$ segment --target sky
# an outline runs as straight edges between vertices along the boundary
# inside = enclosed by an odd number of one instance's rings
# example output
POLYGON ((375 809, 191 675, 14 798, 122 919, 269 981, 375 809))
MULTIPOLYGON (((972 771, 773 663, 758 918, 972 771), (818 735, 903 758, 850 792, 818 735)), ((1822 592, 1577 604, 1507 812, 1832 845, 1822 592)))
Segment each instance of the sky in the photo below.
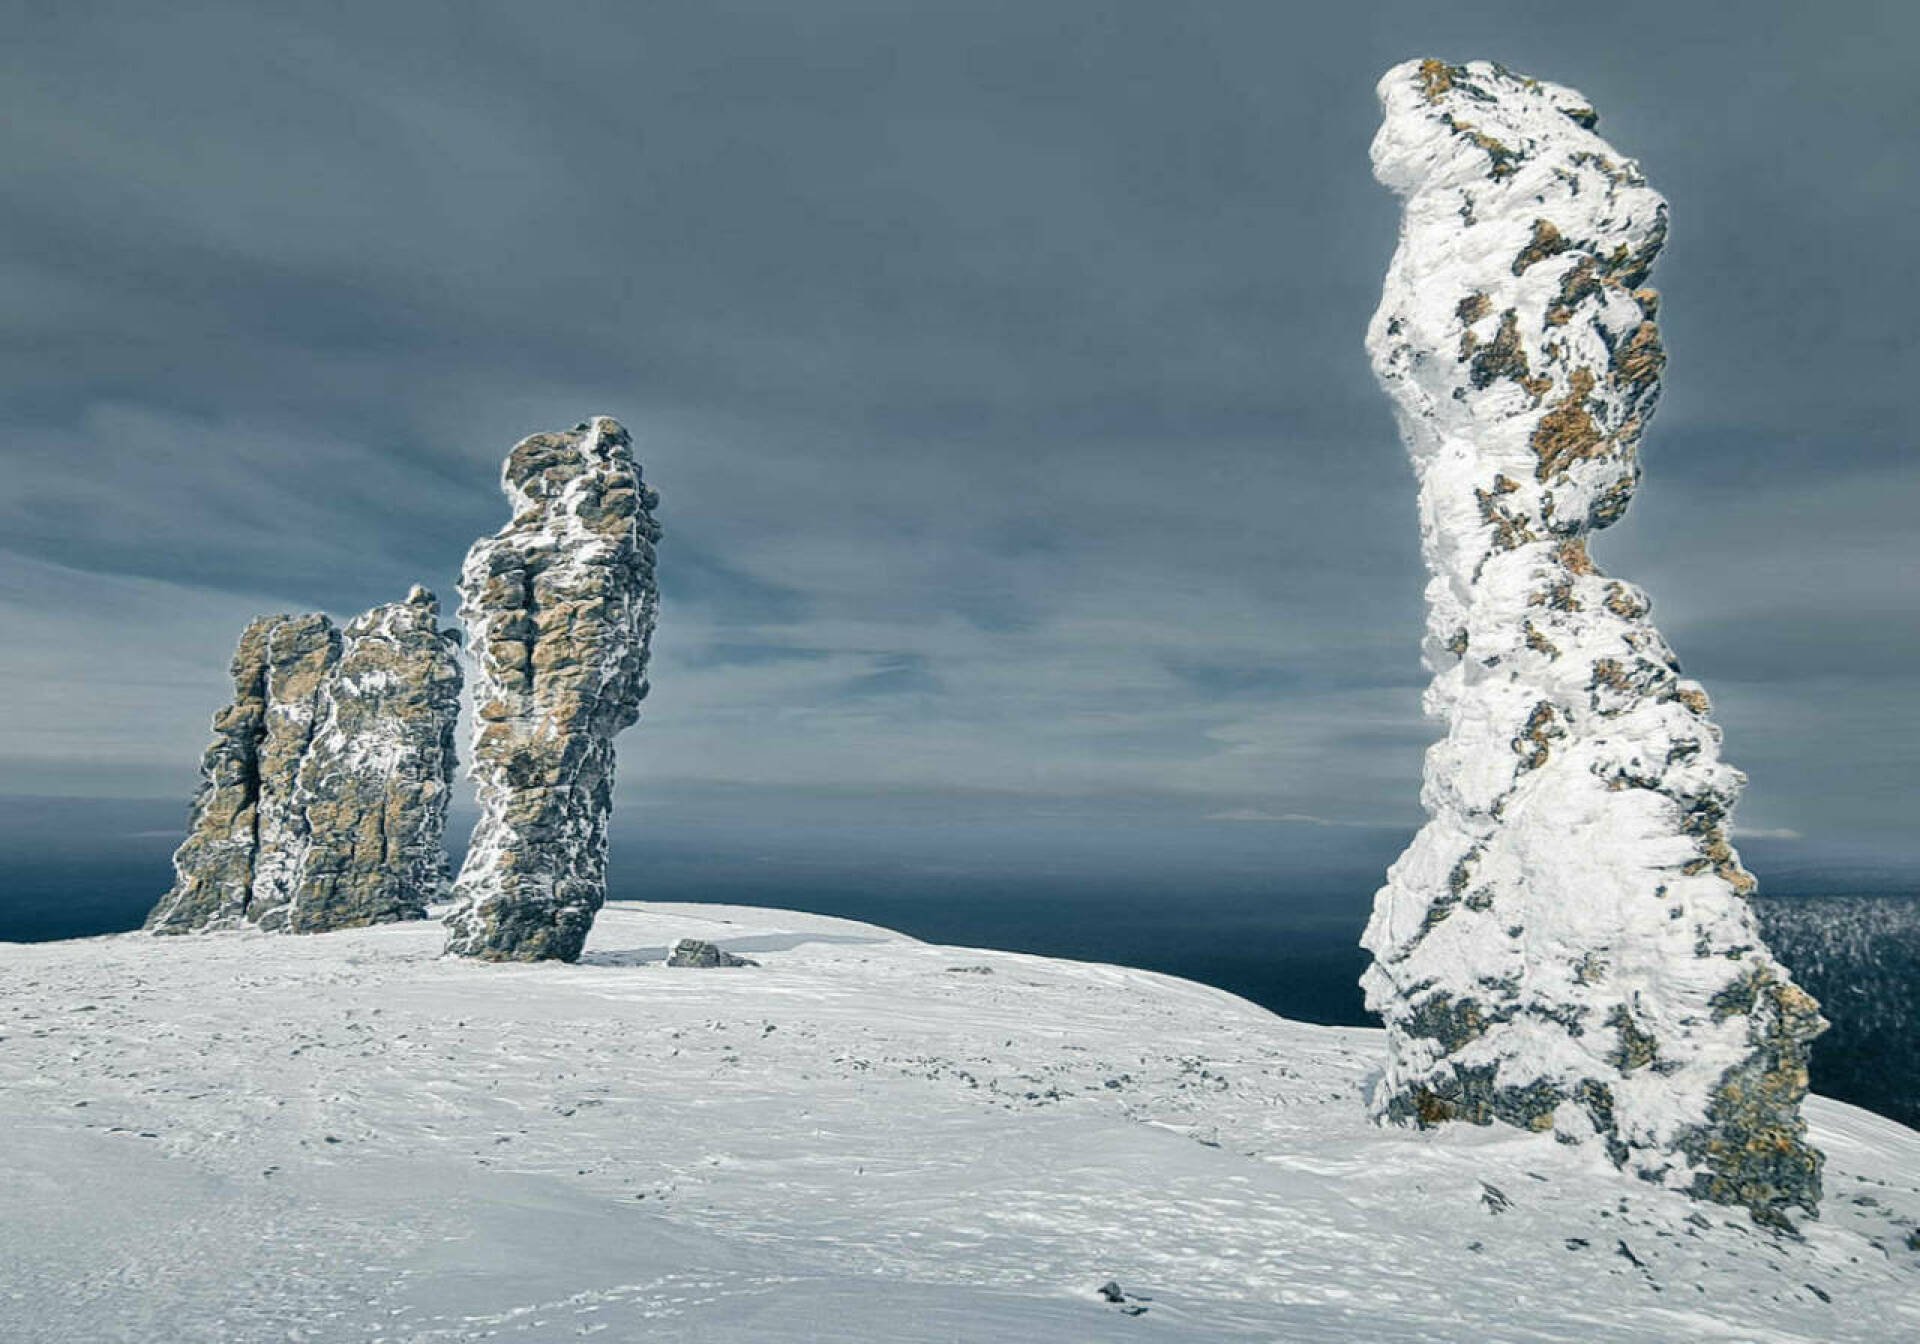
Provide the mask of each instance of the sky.
MULTIPOLYGON (((1370 4, 794 3, 117 5, 0 0, 1 175, 0 326, 0 794, 187 800, 238 629, 264 610, 355 612, 426 581, 448 605, 465 547, 505 522, 497 464, 517 438, 604 412, 625 422, 662 501, 661 612, 647 717, 621 741, 621 810, 641 823, 699 800, 704 827, 834 817, 914 827, 1032 822, 1026 852, 1047 863, 1047 820, 1254 829, 1273 850, 1419 823, 1421 587, 1412 478, 1361 344, 1395 238, 1396 204, 1367 171, 1379 73, 1406 57, 1487 58, 1581 89, 1673 206, 1673 241, 1655 275, 1671 362, 1634 512, 1594 546, 1604 567, 1649 589, 1662 630, 1714 696, 1730 756, 1753 780, 1739 818, 1746 835, 1920 862, 1911 819, 1920 758, 1915 426, 1920 11, 1903 4, 1370 4)), ((1071 871, 1085 836, 1050 857, 1071 871)))

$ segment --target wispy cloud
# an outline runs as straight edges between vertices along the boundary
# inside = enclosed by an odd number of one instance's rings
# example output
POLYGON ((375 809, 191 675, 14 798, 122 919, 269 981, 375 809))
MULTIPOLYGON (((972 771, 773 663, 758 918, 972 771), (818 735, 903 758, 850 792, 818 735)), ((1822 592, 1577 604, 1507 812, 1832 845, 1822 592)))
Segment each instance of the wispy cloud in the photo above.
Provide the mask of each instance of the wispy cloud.
POLYGON ((1380 823, 1333 819, 1298 813, 1276 813, 1250 807, 1232 809, 1207 814, 1206 820, 1242 823, 1275 824, 1295 824, 1319 827, 1373 827, 1380 823))

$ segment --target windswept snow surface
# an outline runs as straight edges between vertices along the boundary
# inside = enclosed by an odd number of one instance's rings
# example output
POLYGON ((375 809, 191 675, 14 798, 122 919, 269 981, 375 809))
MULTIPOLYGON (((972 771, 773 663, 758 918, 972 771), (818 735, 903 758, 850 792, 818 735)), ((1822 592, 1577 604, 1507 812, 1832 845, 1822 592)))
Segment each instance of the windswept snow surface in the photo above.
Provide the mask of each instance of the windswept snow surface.
POLYGON ((785 912, 717 906, 611 904, 579 964, 490 965, 440 957, 437 925, 393 925, 295 940, 239 931, 163 940, 141 935, 0 948, 0 1339, 11 1341, 831 1340, 893 1344, 967 1340, 1900 1340, 1920 1337, 1920 1253, 1905 1244, 1920 1215, 1920 1134, 1854 1108, 1815 1098, 1808 1112, 1830 1165, 1823 1214, 1797 1242, 1615 1172, 1599 1151, 1502 1129, 1418 1133, 1372 1126, 1362 1101, 1378 1033, 1291 1024, 1217 990, 1137 970, 921 944, 873 926, 785 912), (679 937, 704 938, 763 963, 758 969, 672 970, 660 963, 679 937), (1128 1295, 1115 1305, 1096 1291, 1111 1279, 1128 1295))

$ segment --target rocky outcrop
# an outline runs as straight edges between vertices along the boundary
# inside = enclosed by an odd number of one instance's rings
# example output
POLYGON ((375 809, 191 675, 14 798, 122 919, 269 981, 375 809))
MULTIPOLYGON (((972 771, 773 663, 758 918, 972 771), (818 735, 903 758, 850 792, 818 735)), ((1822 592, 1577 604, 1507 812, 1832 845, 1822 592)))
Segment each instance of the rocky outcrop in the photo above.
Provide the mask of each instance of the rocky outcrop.
POLYGON ((376 607, 339 630, 326 615, 270 616, 253 621, 241 637, 232 665, 234 701, 217 715, 187 840, 175 854, 176 884, 149 915, 147 927, 162 934, 251 924, 270 931, 312 932, 423 917, 428 903, 445 892, 448 874, 442 839, 452 776, 460 681, 456 636, 438 627, 438 604, 431 592, 416 586, 404 602, 376 607))
POLYGON ((576 960, 605 897, 607 831, 614 777, 614 736, 638 720, 657 602, 654 575, 657 495, 644 484, 625 429, 603 416, 567 432, 536 434, 514 447, 503 468, 503 486, 514 511, 508 526, 472 547, 462 571, 462 610, 477 668, 477 715, 471 767, 483 813, 455 888, 460 903, 449 919, 449 952, 490 960, 576 960))
POLYGON ((1497 1121, 1602 1146, 1614 1162, 1646 1178, 1782 1222, 1786 1208, 1817 1209, 1820 1164, 1800 1117, 1809 1040, 1824 1027, 1816 1005, 1763 947, 1746 899, 1755 886, 1728 841, 1728 820, 1744 778, 1723 762, 1707 699, 1650 622, 1646 594, 1601 572, 1588 553, 1588 535, 1622 517, 1638 480, 1637 443, 1657 400, 1664 357, 1648 275, 1667 233, 1667 205, 1597 133, 1595 112, 1577 93, 1490 66, 1423 62, 1396 67, 1379 85, 1386 120, 1372 148, 1376 176, 1404 199, 1401 237, 1368 338, 1375 371, 1392 398, 1418 477, 1429 599, 1427 708, 1448 726, 1426 760, 1427 825, 1391 870, 1363 940, 1375 959, 1364 980, 1369 1005, 1388 1025, 1389 1063, 1374 1100, 1385 1118, 1415 1125, 1497 1121))

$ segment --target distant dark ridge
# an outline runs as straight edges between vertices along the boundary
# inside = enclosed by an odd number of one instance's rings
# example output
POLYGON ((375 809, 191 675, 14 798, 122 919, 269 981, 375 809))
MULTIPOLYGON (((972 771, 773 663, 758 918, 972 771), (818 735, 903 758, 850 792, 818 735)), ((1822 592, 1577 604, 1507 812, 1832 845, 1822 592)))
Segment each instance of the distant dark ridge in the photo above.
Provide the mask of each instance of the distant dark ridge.
POLYGON ((1865 1107, 1920 1129, 1920 894, 1762 897, 1754 903, 1768 945, 1818 999, 1833 1027, 1813 1045, 1811 1070, 1813 1090, 1865 1107))

